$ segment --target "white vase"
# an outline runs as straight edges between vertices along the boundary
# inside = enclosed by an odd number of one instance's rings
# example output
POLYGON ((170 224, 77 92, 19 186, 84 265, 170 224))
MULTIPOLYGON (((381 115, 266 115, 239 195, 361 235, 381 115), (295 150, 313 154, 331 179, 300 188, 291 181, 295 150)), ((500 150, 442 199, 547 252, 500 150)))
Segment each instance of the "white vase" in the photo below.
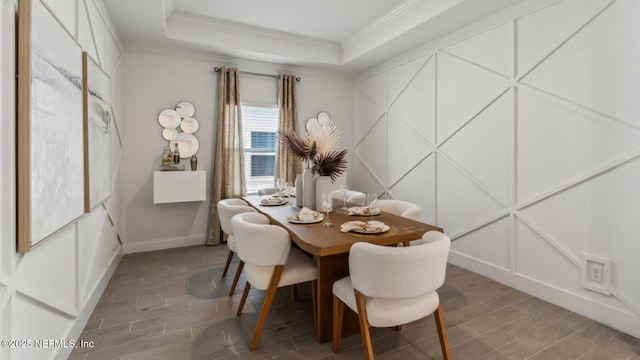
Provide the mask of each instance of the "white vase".
POLYGON ((302 175, 303 181, 303 206, 312 209, 316 209, 315 199, 316 195, 315 186, 315 179, 311 172, 311 168, 305 168, 302 175))
POLYGON ((303 175, 301 174, 297 174, 295 181, 296 193, 296 206, 298 207, 302 207, 303 205, 303 175))
POLYGON ((323 212, 324 210, 322 206, 322 197, 323 193, 331 193, 331 178, 328 176, 318 176, 316 180, 316 184, 315 189, 316 193, 316 202, 317 210, 323 212))

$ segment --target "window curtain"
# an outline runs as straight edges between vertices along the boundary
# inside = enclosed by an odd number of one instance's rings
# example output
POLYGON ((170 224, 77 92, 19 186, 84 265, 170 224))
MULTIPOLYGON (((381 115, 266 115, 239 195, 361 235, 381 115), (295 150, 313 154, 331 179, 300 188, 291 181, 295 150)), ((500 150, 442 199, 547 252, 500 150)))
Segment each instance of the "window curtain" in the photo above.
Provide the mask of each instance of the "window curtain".
MULTIPOLYGON (((296 94, 296 77, 292 75, 280 75, 278 81, 278 95, 279 117, 279 123, 278 127, 279 131, 288 130, 293 130, 298 133, 297 107, 296 94)), ((288 182, 294 182, 297 174, 301 172, 301 165, 299 160, 287 151, 284 146, 279 145, 277 149, 276 168, 276 179, 281 178, 288 182)))
POLYGON ((218 99, 218 120, 213 169, 214 167, 210 222, 207 245, 215 245, 220 243, 222 239, 222 233, 217 208, 218 201, 229 198, 240 197, 246 194, 246 187, 244 175, 244 158, 242 137, 241 106, 239 80, 239 72, 237 68, 222 68, 219 74, 218 99))

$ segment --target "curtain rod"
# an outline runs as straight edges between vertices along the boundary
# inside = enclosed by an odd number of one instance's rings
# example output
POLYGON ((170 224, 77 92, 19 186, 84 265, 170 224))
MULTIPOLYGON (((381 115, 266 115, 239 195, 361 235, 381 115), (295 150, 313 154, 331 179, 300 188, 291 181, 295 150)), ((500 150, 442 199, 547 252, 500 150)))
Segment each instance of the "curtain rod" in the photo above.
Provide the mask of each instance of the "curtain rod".
MULTIPOLYGON (((265 77, 275 78, 278 79, 279 77, 278 75, 274 75, 261 73, 249 72, 243 71, 238 72, 241 74, 248 75, 260 76, 265 77)), ((214 71, 216 72, 220 72, 222 68, 218 67, 214 67, 214 71)), ((301 78, 300 77, 296 77, 295 79, 297 82, 301 81, 301 78)))

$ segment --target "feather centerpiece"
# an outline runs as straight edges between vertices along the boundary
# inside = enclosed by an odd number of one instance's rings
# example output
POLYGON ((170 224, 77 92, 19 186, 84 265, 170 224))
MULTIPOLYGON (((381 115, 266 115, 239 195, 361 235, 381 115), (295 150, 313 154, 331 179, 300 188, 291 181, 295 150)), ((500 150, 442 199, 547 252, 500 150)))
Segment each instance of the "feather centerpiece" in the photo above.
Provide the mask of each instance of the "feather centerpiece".
POLYGON ((311 171, 313 175, 329 176, 333 182, 346 170, 346 159, 347 149, 339 150, 340 144, 340 131, 334 122, 329 119, 324 117, 321 122, 316 118, 310 118, 306 124, 307 136, 306 140, 294 131, 290 130, 279 131, 279 142, 286 147, 289 153, 303 161, 305 161, 311 165, 311 171))

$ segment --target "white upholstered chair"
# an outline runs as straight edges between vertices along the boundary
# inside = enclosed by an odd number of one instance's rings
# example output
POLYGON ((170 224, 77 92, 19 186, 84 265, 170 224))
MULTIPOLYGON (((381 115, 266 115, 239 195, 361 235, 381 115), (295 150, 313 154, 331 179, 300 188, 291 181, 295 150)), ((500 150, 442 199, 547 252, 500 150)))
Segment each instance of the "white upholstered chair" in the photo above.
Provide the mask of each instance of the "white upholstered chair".
POLYGON ((393 200, 381 199, 377 201, 377 206, 381 211, 390 213, 396 215, 411 219, 417 221, 421 221, 422 210, 420 206, 416 204, 410 202, 399 200, 393 200))
POLYGON ((262 196, 267 195, 272 195, 278 193, 280 189, 277 187, 265 187, 267 188, 262 188, 258 189, 258 195, 262 196))
MULTIPOLYGON (((222 276, 225 277, 233 257, 233 254, 237 252, 236 242, 236 238, 232 227, 231 220, 237 214, 248 212, 257 212, 254 208, 250 206, 243 200, 235 198, 220 200, 217 204, 218 215, 220 220, 221 227, 224 233, 228 234, 227 241, 227 245, 230 251, 224 268, 222 276)), ((240 259, 229 293, 231 297, 235 291, 236 286, 243 268, 244 264, 240 259)))
POLYGON ((444 282, 448 255, 450 246, 450 238, 439 232, 431 231, 424 234, 419 244, 408 248, 379 246, 363 242, 356 243, 351 247, 349 257, 349 270, 351 276, 336 281, 333 286, 334 299, 333 304, 334 309, 333 348, 334 352, 339 352, 343 313, 345 304, 358 314, 365 352, 368 359, 373 359, 373 351, 369 331, 369 327, 390 327, 402 325, 419 319, 434 313, 444 359, 450 359, 444 323, 438 295, 436 291, 444 282))
MULTIPOLYGON (((362 206, 365 205, 366 199, 366 195, 363 193, 358 191, 352 190, 348 190, 348 193, 347 202, 355 204, 362 206)), ((341 201, 343 200, 342 195, 340 190, 335 190, 333 191, 332 192, 332 197, 341 201)))
POLYGON ((237 245, 238 255, 245 264, 244 272, 247 280, 237 312, 238 317, 242 312, 247 296, 252 286, 261 290, 267 291, 250 347, 251 351, 255 350, 277 288, 311 281, 313 302, 314 322, 316 311, 316 290, 317 268, 312 258, 295 248, 291 248, 291 242, 288 232, 279 226, 269 224, 268 218, 262 214, 254 213, 246 213, 235 216, 232 220, 232 225, 237 236, 237 245))

